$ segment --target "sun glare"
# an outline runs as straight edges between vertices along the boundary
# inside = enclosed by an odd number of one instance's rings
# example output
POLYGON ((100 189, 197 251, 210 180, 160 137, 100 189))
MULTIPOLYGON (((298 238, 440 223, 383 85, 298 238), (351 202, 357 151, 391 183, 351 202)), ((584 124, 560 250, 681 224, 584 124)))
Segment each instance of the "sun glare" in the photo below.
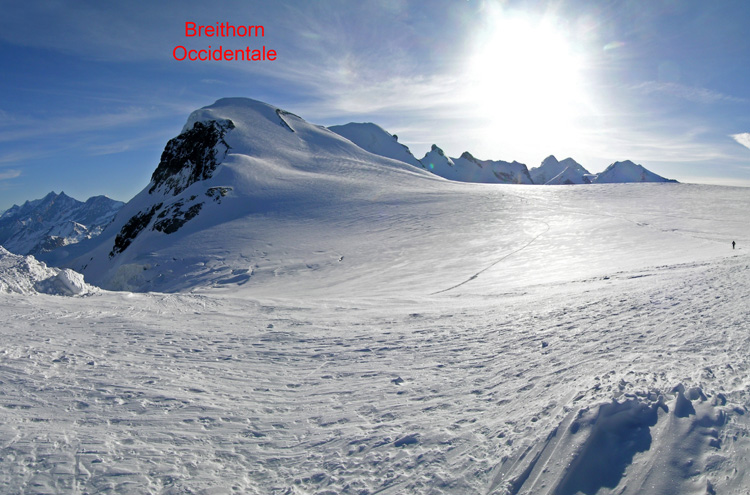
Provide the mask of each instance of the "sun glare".
POLYGON ((581 56, 575 53, 566 36, 549 20, 533 20, 528 18, 508 16, 499 11, 488 16, 487 29, 478 37, 478 44, 470 61, 467 95, 481 117, 489 122, 492 131, 510 133, 532 139, 528 134, 538 136, 542 133, 556 140, 568 140, 575 131, 575 123, 585 102, 581 73, 582 63, 581 56))

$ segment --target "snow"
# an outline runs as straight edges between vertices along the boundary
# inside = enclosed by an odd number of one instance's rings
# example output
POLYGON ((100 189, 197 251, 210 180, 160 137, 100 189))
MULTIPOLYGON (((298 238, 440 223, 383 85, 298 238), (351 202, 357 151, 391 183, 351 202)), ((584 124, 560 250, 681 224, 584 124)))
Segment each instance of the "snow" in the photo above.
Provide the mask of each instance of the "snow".
POLYGON ((750 334, 747 298, 750 286, 746 213, 750 205, 747 189, 670 183, 585 185, 572 188, 450 182, 396 160, 375 156, 334 133, 260 102, 223 100, 192 115, 189 123, 228 118, 237 126, 224 137, 231 148, 211 177, 193 183, 178 194, 142 191, 76 262, 89 263, 86 274, 128 292, 97 291, 85 297, 58 297, 42 293, 30 281, 61 276, 75 288, 79 277, 0 250, 0 280, 26 284, 22 294, 0 292, 0 412, 0 485, 9 493, 549 494, 747 493, 750 446, 750 334), (163 202, 158 211, 170 211, 182 200, 182 209, 203 201, 201 212, 172 234, 151 230, 158 213, 123 251, 109 258, 113 240, 132 216, 163 202))
POLYGON ((82 295, 94 292, 95 288, 85 283, 82 275, 71 270, 48 267, 45 263, 37 261, 33 256, 22 256, 11 253, 0 246, 0 293, 11 293, 27 295, 41 293, 59 295, 82 295))
MULTIPOLYGON (((3 348, 0 352, 3 421, 0 430, 0 481, 9 492, 202 493, 550 493, 712 493, 740 493, 747 484, 749 346, 746 299, 750 269, 741 232, 748 201, 743 189, 673 184, 627 184, 561 188, 527 187, 519 198, 512 186, 469 185, 429 201, 412 195, 392 204, 385 219, 378 214, 379 205, 360 204, 356 213, 280 226, 276 236, 266 239, 265 260, 243 285, 232 283, 184 294, 102 292, 86 298, 2 296, 3 348), (469 279, 449 292, 434 293, 469 279)), ((255 235, 276 232, 262 222, 255 235)))
POLYGON ((398 143, 397 137, 389 133, 376 124, 370 123, 348 123, 350 124, 331 126, 328 129, 348 139, 361 148, 374 154, 384 157, 395 159, 418 167, 422 167, 420 161, 416 159, 405 145, 398 143))

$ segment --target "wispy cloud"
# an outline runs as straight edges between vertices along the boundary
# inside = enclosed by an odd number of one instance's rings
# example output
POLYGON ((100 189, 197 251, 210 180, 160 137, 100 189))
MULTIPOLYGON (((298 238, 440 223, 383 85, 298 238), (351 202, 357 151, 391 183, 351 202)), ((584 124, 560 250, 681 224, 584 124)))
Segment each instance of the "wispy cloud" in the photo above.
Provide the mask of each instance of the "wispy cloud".
POLYGON ((104 113, 96 115, 74 116, 59 117, 50 119, 40 119, 26 118, 12 130, 6 128, 0 136, 0 142, 5 142, 54 135, 78 134, 93 131, 99 131, 156 119, 164 115, 149 109, 131 107, 118 112, 104 113))
POLYGON ((171 137, 168 132, 164 137, 159 133, 155 135, 154 133, 147 133, 131 138, 104 142, 89 145, 83 148, 91 156, 97 156, 110 155, 127 152, 136 148, 142 147, 145 144, 153 144, 157 150, 164 142, 171 137))
POLYGON ((6 170, 0 171, 0 180, 6 180, 15 178, 20 176, 21 175, 21 171, 16 169, 10 169, 6 170))
POLYGON ((710 104, 723 102, 748 103, 748 99, 728 95, 705 88, 689 86, 671 82, 648 81, 632 87, 632 89, 643 94, 652 94, 657 93, 666 94, 678 98, 697 103, 706 104, 710 104))

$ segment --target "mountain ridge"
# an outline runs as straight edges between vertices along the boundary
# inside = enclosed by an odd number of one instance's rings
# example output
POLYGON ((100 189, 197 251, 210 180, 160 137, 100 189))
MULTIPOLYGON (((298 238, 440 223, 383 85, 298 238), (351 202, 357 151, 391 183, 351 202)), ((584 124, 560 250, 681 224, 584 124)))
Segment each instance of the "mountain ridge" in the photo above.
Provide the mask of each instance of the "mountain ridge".
POLYGON ((0 244, 10 251, 22 255, 32 254, 37 255, 99 235, 125 203, 102 196, 93 196, 82 202, 61 192, 57 194, 52 191, 42 198, 25 202, 21 205, 14 205, 0 215, 0 244))

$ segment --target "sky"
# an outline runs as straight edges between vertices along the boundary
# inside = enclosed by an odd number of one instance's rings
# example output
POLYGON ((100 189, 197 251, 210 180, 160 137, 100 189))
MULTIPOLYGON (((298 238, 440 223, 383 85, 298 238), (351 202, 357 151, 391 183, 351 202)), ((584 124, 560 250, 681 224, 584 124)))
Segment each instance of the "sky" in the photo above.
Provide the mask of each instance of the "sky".
POLYGON ((0 211, 55 190, 83 200, 99 193, 126 202, 147 184, 167 141, 179 133, 190 112, 223 97, 247 97, 271 103, 320 125, 373 121, 395 135, 420 159, 435 143, 453 157, 469 150, 476 158, 523 162, 531 169, 552 153, 559 159, 572 157, 595 174, 617 160, 632 160, 663 176, 685 182, 750 186, 750 8, 749 1, 657 0, 525 0, 310 0, 142 1, 116 2, 56 0, 0 1, 0 211), (202 50, 208 47, 273 49, 278 53, 274 61, 175 61, 174 47, 202 50), (263 25, 264 37, 185 37, 185 22, 200 24, 263 25))

